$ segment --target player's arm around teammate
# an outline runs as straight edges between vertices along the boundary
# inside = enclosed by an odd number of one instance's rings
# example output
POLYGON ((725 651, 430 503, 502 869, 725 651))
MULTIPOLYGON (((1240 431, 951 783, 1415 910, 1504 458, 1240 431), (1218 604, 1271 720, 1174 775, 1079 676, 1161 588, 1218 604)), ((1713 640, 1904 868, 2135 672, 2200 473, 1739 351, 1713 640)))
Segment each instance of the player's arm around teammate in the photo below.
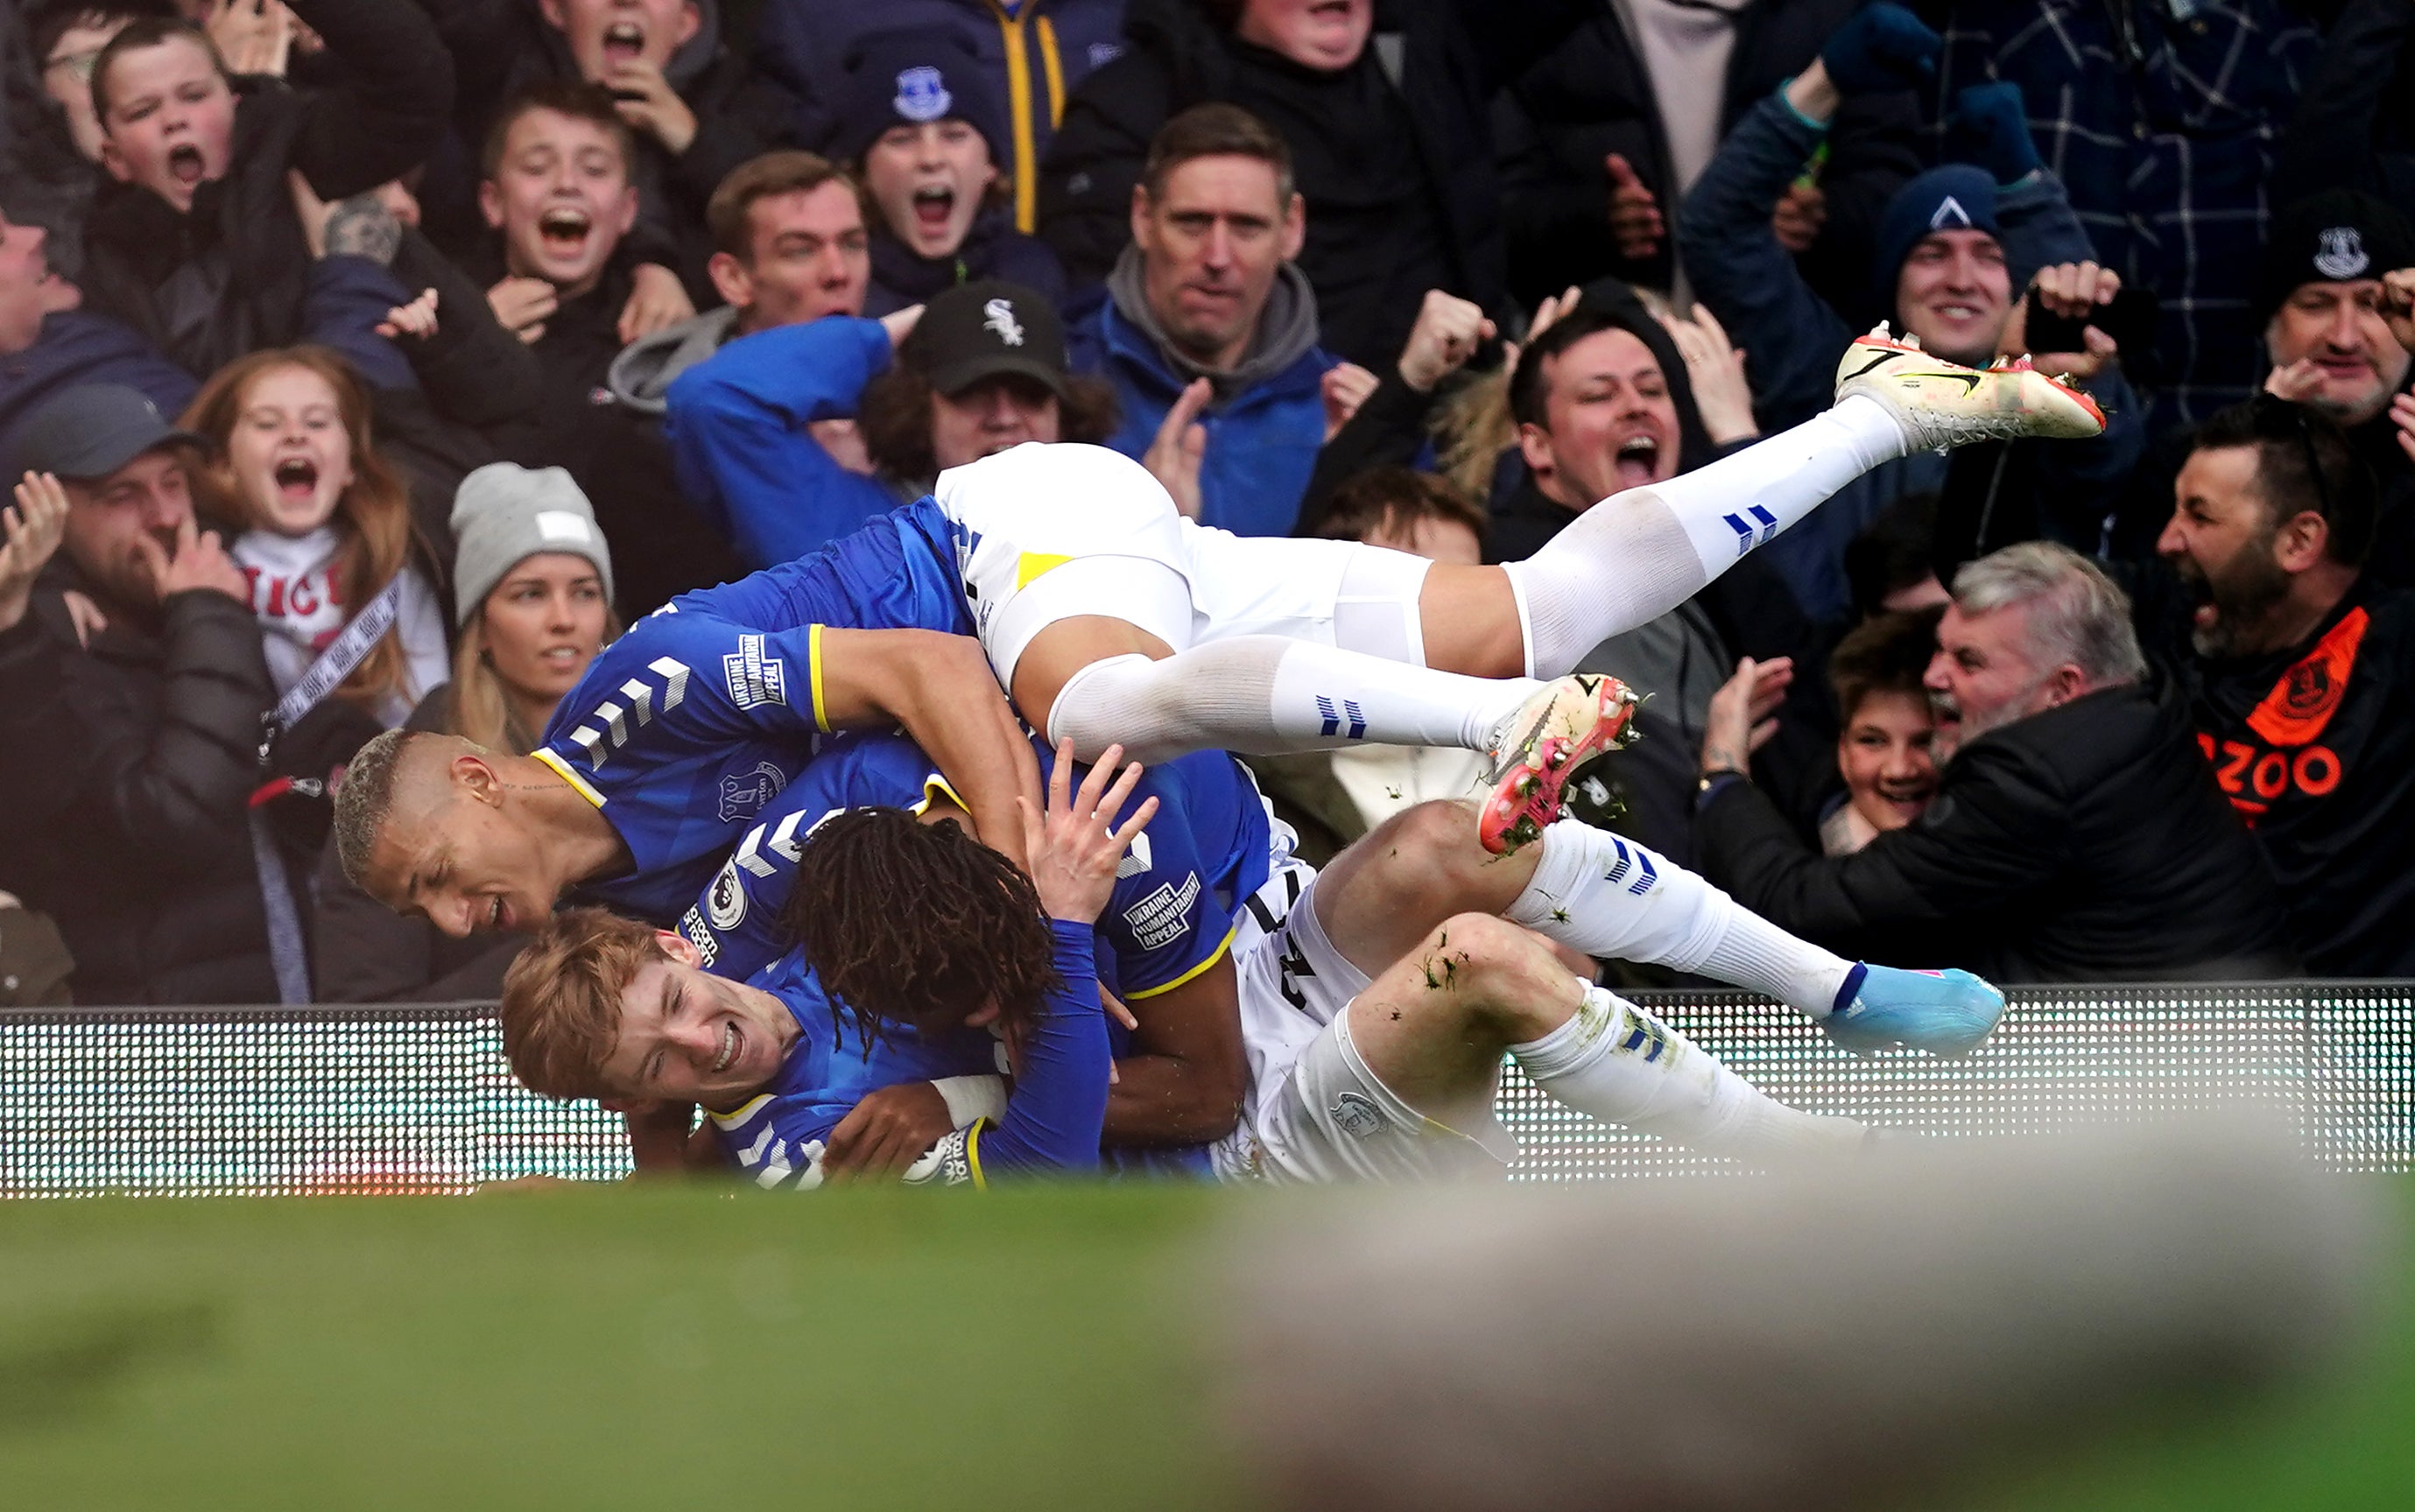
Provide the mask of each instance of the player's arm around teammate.
MULTIPOLYGON (((909 1023, 926 1034, 964 1025, 995 1028, 1007 1044, 1017 1076, 1003 1115, 947 1133, 906 1175, 907 1180, 984 1183, 986 1172, 1093 1171, 1108 1106, 1111 1056, 1096 982, 1091 929, 1113 893, 1118 862, 1159 809, 1155 797, 1146 798, 1118 824, 1142 769, 1099 764, 1073 792, 1070 760, 1060 760, 1051 776, 1045 813, 1026 800, 1020 803, 1031 891, 1050 922, 1052 982, 1035 1004, 1010 984, 1031 975, 991 954, 944 962, 936 972, 899 972, 899 953, 890 947, 900 917, 936 916, 952 910, 919 906, 911 889, 884 897, 855 883, 866 852, 909 841, 918 827, 897 810, 861 810, 840 816, 805 850, 797 883, 802 953, 821 963, 824 983, 844 1010, 864 1024, 909 1023)), ((952 896, 956 879, 910 866, 884 869, 890 876, 921 876, 952 896)), ((908 843, 907 854, 930 850, 908 843)), ((860 1174, 885 1174, 869 1164, 860 1174)))
MULTIPOLYGON (((1124 1021, 1132 1033, 1121 1048, 1105 1118, 1104 1143, 1115 1147, 1162 1147, 1208 1144, 1233 1131, 1246 1095, 1250 1071, 1241 1025, 1238 980, 1222 912, 1191 919, 1159 961, 1135 939, 1130 920, 1110 918, 1101 932, 1101 947, 1111 951, 1131 1004, 1124 1021)), ((920 1080, 873 1091, 856 1104, 831 1137, 825 1163, 832 1171, 873 1175, 901 1171, 966 1117, 935 1083, 920 1080)), ((1207 867, 1185 828, 1187 816, 1178 803, 1159 813, 1148 847, 1132 854, 1141 870, 1123 866, 1118 897, 1147 896, 1161 879, 1170 894, 1207 867)), ((791 802, 900 803, 904 793, 851 784, 817 797, 801 791, 791 802)), ((772 876, 732 873, 728 880, 757 895, 777 888, 784 905, 791 901, 776 853, 766 857, 772 876)), ((965 810, 927 789, 918 816, 926 823, 962 823, 965 810)), ((1069 749, 1059 746, 1054 771, 1072 766, 1069 749)), ((747 917, 777 912, 749 905, 747 917)), ((1118 754, 1111 749, 1103 765, 1111 771, 1118 754)))
POLYGON ((820 638, 818 709, 826 726, 834 730, 900 726, 948 779, 964 801, 975 835, 1020 864, 1025 833, 1018 805, 1035 801, 1042 790, 1037 758, 978 641, 971 637, 920 630, 861 631, 823 628, 820 638))

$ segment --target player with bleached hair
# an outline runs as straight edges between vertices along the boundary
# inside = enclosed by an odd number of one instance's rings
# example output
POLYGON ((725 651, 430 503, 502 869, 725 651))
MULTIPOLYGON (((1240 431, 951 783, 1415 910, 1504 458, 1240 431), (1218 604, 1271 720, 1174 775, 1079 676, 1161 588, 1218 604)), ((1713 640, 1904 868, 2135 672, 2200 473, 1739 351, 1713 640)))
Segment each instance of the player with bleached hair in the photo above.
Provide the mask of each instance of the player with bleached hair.
POLYGON ((1491 568, 1445 564, 1354 542, 1239 538, 1184 520, 1145 469, 1102 448, 1029 443, 944 473, 934 494, 807 558, 675 601, 608 649, 560 708, 533 758, 500 756, 440 735, 396 732, 364 748, 338 799, 336 839, 347 873, 375 897, 458 936, 484 927, 532 927, 569 889, 608 876, 660 878, 667 895, 689 893, 827 731, 900 725, 938 759, 982 837, 1012 854, 1021 841, 1013 802, 1038 780, 1012 711, 1090 756, 1113 742, 1151 762, 1186 750, 1289 751, 1363 741, 1467 746, 1496 762, 1481 834, 1495 852, 1533 841, 1558 812, 1561 788, 1587 758, 1623 737, 1631 697, 1613 679, 1561 676, 1600 641, 1667 611, 1863 472, 1912 450, 1997 436, 2097 434, 2103 421, 2089 400, 2025 367, 1964 369, 1874 334, 1848 349, 1834 410, 1688 474, 1605 499, 1528 561, 1491 568))
MULTIPOLYGON (((1908 1041, 1950 1054, 1975 1047, 2002 1013, 2002 996, 1966 973, 1907 973, 1846 962, 1767 925, 1690 874, 1622 839, 1566 820, 1506 861, 1482 850, 1471 804, 1432 803, 1409 811, 1350 848, 1319 878, 1275 844, 1273 871, 1227 915, 1212 901, 1233 876, 1139 876, 1102 918, 1102 980, 1182 936, 1234 936, 1249 1075, 1237 1119, 1202 1154, 1219 1175, 1317 1179, 1494 1167, 1515 1153, 1491 1112, 1502 1054, 1513 1055, 1545 1091, 1582 1112, 1717 1153, 1764 1160, 1857 1144, 1862 1125, 1800 1114, 1766 1098, 1669 1026, 1575 976, 1514 920, 1578 951, 1696 968, 1790 1001, 1857 1049, 1908 1041)), ((978 1177, 980 1129, 1002 1106, 992 1041, 968 1021, 1019 1033, 1045 961, 1025 908, 1003 900, 968 838, 895 808, 838 808, 776 847, 742 846, 765 866, 728 869, 703 905, 739 922, 716 934, 658 932, 589 909, 552 921, 505 982, 505 1047, 524 1082, 548 1096, 593 1096, 623 1108, 700 1100, 728 1153, 762 1185, 818 1185, 829 1169, 897 1169, 936 1149, 966 1177, 978 1177), (740 983, 704 970, 745 970, 769 956, 763 931, 740 927, 771 913, 798 945, 740 983), (891 1088, 909 1089, 938 1121, 862 1117, 891 1088), (864 1033, 861 1053, 832 1053, 848 1021, 864 1033)), ((1135 844, 1118 870, 1179 848, 1197 794, 1159 811, 1154 848, 1135 844)), ((874 759, 825 797, 880 797, 899 781, 874 759)), ((1050 782, 1060 803, 1072 761, 1060 751, 1050 782)))

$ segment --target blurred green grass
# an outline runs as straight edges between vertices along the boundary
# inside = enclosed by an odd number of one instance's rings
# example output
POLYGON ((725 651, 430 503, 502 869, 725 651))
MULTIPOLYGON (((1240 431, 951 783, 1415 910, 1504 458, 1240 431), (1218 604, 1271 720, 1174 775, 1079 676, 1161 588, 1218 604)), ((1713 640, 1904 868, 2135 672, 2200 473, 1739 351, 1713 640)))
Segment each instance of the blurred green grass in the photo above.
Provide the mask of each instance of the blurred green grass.
MULTIPOLYGON (((1194 1350, 1198 1242, 1243 1194, 1174 1187, 1023 1190, 971 1199, 892 1190, 831 1192, 790 1201, 682 1188, 620 1188, 442 1199, 0 1203, 0 1506, 450 1508, 654 1505, 770 1496, 783 1508, 1187 1509, 1247 1505, 1211 1436, 1194 1350)), ((2050 1446, 1975 1496, 1937 1504, 1938 1512, 2405 1508, 2415 1500, 2415 1321, 2403 1307, 2390 1320, 2375 1373, 2203 1419, 2162 1422, 2090 1446, 2050 1446)))

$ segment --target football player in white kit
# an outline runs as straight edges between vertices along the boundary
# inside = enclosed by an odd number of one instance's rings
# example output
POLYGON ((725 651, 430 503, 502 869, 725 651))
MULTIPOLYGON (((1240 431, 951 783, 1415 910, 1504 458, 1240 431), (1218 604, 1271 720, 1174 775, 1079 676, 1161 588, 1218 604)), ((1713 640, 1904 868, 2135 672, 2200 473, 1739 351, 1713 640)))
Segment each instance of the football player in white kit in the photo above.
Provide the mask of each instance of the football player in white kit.
POLYGON ((1573 975, 1543 939, 1591 956, 1669 966, 1762 993, 1804 1012, 1841 1046, 1866 1053, 1902 1044, 1957 1056, 1981 1044, 2004 1010, 2002 993, 1966 971, 1912 972, 1847 961, 1771 925, 1697 876, 1623 837, 1564 819, 1506 859, 1482 848, 1476 803, 1447 800, 1414 806, 1346 848, 1319 874, 1287 859, 1244 909, 1235 945, 1251 1084, 1237 1130, 1213 1149, 1220 1175, 1295 1180, 1405 1176, 1495 1170, 1516 1158, 1516 1144, 1493 1115, 1502 1056, 1514 1058, 1541 1090, 1573 1110, 1705 1152, 1763 1162, 1857 1146, 1868 1131, 1858 1121, 1808 1115, 1768 1098, 1676 1030, 1617 996, 1573 975))
POLYGON ((942 473, 931 498, 952 527, 965 598, 992 665, 1024 717, 1088 760, 1112 743, 1145 763, 1197 748, 1268 754, 1358 742, 1465 747, 1493 756, 1492 791, 1480 819, 1487 848, 1508 851, 1558 816, 1561 788, 1586 758, 1622 739, 1632 696, 1612 679, 1564 677, 1595 646, 1669 611, 1865 472, 1917 450, 2011 436, 2088 437, 2105 425, 2093 401, 2019 360, 1980 371, 1932 358, 1881 328, 1850 345, 1839 366, 1837 405, 1814 419, 1682 475, 1615 494, 1582 513, 1529 560, 1495 566, 1459 566, 1354 542, 1236 536, 1184 518, 1139 464, 1098 448, 1028 443, 942 473))

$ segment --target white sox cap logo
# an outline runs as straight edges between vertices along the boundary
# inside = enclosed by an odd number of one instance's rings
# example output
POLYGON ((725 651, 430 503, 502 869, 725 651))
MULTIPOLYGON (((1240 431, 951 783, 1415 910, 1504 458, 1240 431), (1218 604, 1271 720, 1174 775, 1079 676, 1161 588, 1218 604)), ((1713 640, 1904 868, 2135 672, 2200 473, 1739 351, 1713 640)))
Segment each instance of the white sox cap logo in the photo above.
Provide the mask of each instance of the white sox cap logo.
POLYGON ((983 306, 984 326, 998 335, 1005 345, 1018 347, 1024 344, 1024 329, 1015 319, 1012 302, 1005 297, 989 299, 983 306))

